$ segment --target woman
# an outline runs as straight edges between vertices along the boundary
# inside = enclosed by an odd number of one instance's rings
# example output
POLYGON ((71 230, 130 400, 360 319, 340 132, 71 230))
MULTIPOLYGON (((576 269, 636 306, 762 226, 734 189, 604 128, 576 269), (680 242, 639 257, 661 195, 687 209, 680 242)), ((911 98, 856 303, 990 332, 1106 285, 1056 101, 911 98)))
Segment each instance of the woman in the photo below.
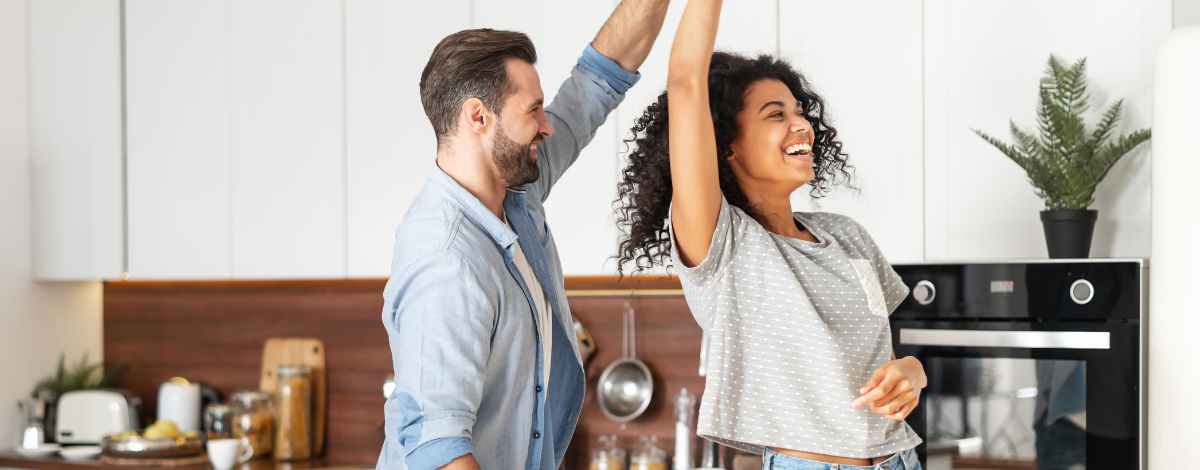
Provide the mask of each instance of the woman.
POLYGON ((690 0, 671 50, 667 92, 649 107, 633 129, 635 147, 620 185, 620 222, 629 234, 620 244, 620 265, 632 262, 639 271, 670 257, 683 283, 689 307, 709 337, 708 376, 698 421, 698 434, 724 444, 764 455, 765 468, 796 469, 855 468, 920 469, 913 449, 921 441, 903 419, 912 411, 927 380, 916 358, 894 359, 887 316, 909 293, 865 230, 848 217, 835 214, 792 212, 788 197, 806 183, 817 198, 839 181, 850 178, 837 133, 824 119, 825 106, 801 75, 784 62, 764 55, 753 59, 713 51, 721 1, 690 0))

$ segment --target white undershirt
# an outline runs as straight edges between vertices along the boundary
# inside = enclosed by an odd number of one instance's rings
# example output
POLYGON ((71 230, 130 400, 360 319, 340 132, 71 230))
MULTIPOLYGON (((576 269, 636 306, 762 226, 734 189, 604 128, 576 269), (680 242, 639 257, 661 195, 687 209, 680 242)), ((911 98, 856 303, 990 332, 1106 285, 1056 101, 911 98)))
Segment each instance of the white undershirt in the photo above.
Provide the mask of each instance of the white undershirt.
POLYGON ((519 244, 514 242, 514 253, 513 260, 526 284, 534 301, 537 318, 538 318, 539 334, 543 355, 543 384, 547 391, 550 373, 552 344, 552 311, 550 307, 548 298, 545 294, 519 244))

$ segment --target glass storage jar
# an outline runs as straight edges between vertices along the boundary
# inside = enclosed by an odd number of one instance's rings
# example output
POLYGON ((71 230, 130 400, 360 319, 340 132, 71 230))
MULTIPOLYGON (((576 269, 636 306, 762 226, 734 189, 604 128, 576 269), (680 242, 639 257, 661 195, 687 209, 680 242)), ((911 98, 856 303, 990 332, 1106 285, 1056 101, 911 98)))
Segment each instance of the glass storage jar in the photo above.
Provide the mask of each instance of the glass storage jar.
POLYGON ((598 438, 601 444, 600 448, 593 451, 591 458, 590 470, 625 470, 625 460, 626 454, 625 450, 616 447, 617 441, 617 435, 602 435, 598 438))
POLYGON ((656 446, 657 436, 640 436, 643 447, 632 454, 630 461, 630 470, 667 470, 666 463, 666 456, 665 452, 656 446))
POLYGON ((305 365, 280 365, 277 371, 278 383, 276 393, 278 407, 274 458, 279 461, 297 461, 306 460, 311 457, 311 407, 312 401, 310 367, 305 365))
POLYGON ((230 410, 232 417, 231 433, 233 438, 245 438, 249 445, 254 450, 253 457, 261 457, 271 453, 273 446, 274 411, 270 394, 262 391, 242 390, 232 394, 230 400, 230 410))

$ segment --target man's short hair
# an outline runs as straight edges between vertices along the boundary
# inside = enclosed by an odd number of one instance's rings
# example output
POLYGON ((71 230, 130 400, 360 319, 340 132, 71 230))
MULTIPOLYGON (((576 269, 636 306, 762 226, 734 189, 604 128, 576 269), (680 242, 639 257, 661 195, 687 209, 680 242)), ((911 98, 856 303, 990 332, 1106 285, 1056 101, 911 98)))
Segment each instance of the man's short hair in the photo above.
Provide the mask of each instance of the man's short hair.
POLYGON ((435 131, 439 145, 456 130, 457 116, 463 103, 471 98, 478 98, 494 113, 499 114, 504 100, 513 90, 505 67, 506 59, 513 58, 536 64, 536 51, 528 36, 524 33, 483 28, 461 31, 445 37, 435 48, 421 75, 420 90, 422 105, 435 131))

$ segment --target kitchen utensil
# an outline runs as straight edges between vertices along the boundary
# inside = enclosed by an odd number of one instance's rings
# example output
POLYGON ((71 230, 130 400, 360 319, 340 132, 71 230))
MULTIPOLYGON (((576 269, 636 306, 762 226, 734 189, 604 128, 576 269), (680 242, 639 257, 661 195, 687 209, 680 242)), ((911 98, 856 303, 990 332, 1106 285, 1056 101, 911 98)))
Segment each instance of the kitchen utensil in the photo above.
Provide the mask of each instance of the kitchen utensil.
POLYGON ((45 408, 43 400, 37 399, 23 399, 18 401, 19 415, 20 419, 19 430, 21 434, 21 439, 20 448, 29 449, 35 449, 45 442, 44 422, 44 412, 45 408))
POLYGON ((137 408, 127 394, 117 390, 80 390, 63 393, 58 399, 56 416, 57 420, 56 430, 58 442, 64 444, 99 444, 104 436, 132 429, 136 419, 137 408))
POLYGON ((385 381, 382 388, 383 390, 383 396, 388 399, 394 391, 396 386, 394 374, 387 374, 385 381))
POLYGON ((312 396, 312 455, 317 456, 323 452, 326 425, 327 391, 325 349, 321 340, 314 338, 269 338, 264 345, 262 372, 260 379, 260 390, 272 392, 277 388, 277 380, 275 374, 279 365, 306 365, 310 367, 312 380, 311 388, 312 396))
POLYGON ((73 447, 62 448, 59 452, 60 456, 68 460, 88 460, 97 458, 101 453, 102 450, 100 446, 71 446, 73 447))
POLYGON ((174 422, 181 433, 201 431, 200 426, 200 384, 191 382, 181 377, 172 377, 160 385, 158 395, 156 421, 168 420, 174 422))
POLYGON ((625 470, 625 460, 626 454, 624 450, 616 447, 617 441, 617 435, 601 435, 599 439, 601 446, 592 452, 589 470, 625 470))
POLYGON ((311 391, 310 367, 303 365, 280 365, 277 372, 278 384, 275 395, 278 399, 277 428, 274 449, 274 456, 277 461, 297 461, 306 460, 312 456, 311 423, 312 396, 311 391))
POLYGON ((254 457, 260 457, 272 452, 274 441, 274 412, 272 399, 269 393, 261 391, 237 391, 231 395, 232 430, 232 438, 245 438, 254 450, 254 457))
POLYGON ((657 437, 653 435, 644 435, 639 438, 643 445, 643 447, 632 454, 630 464, 630 470, 667 470, 665 452, 656 446, 657 437))
POLYGON ((208 457, 214 470, 227 470, 232 469, 235 464, 245 463, 254 455, 254 449, 243 439, 214 439, 208 441, 206 445, 208 457))
POLYGON ((723 460, 721 456, 721 445, 715 442, 701 437, 702 455, 699 468, 708 469, 723 469, 723 460))
POLYGON ((689 393, 687 388, 682 388, 674 400, 676 420, 675 431, 675 452, 673 470, 689 470, 693 468, 692 461, 691 442, 693 434, 692 429, 692 419, 694 415, 696 400, 695 396, 689 393))
POLYGON ((624 423, 633 420, 644 413, 650 402, 653 390, 653 378, 646 364, 636 358, 635 311, 627 301, 623 310, 623 351, 624 357, 613 362, 603 371, 598 382, 597 393, 598 404, 603 414, 614 421, 624 423))
POLYGON ((62 447, 58 444, 43 444, 33 449, 18 448, 14 450, 20 455, 24 457, 44 457, 52 455, 58 452, 62 447))
POLYGON ((595 342, 587 328, 578 317, 572 314, 573 325, 579 350, 582 362, 585 366, 596 350, 595 342))
POLYGON ((145 459, 183 457, 198 455, 204 452, 204 440, 199 437, 187 437, 148 439, 138 436, 129 436, 127 437, 105 437, 101 443, 102 454, 107 456, 127 458, 145 459))
POLYGON ((217 439, 232 438, 232 433, 233 416, 231 406, 218 403, 208 404, 205 410, 204 420, 205 434, 208 440, 217 439))

